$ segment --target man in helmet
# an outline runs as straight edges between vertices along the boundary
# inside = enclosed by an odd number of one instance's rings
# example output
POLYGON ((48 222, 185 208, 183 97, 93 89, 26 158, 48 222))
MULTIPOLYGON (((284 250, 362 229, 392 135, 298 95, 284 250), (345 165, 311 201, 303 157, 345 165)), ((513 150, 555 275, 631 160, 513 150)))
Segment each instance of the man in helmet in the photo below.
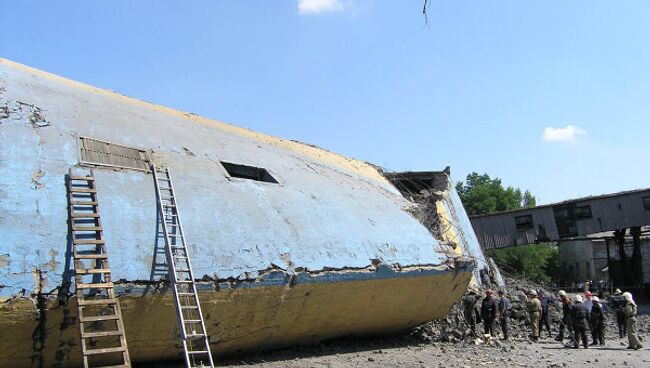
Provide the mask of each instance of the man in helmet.
POLYGON ((569 298, 564 290, 560 290, 559 295, 561 300, 563 313, 559 328, 559 333, 555 340, 562 342, 564 338, 565 328, 570 337, 573 333, 573 320, 572 315, 573 311, 573 307, 571 299, 569 298))
POLYGON ((626 303, 624 310, 624 315, 626 319, 628 335, 628 342, 629 344, 627 348, 630 349, 638 350, 642 348, 642 346, 637 335, 636 318, 637 311, 637 307, 634 301, 631 293, 625 292, 623 295, 625 299, 626 303))
POLYGON ((591 332, 593 341, 591 345, 597 345, 604 346, 605 344, 604 340, 605 330, 605 317, 600 300, 596 295, 592 299, 592 308, 589 319, 591 332))
POLYGON ((584 292, 584 294, 583 303, 589 312, 591 312, 592 305, 592 295, 591 291, 588 290, 584 292))
POLYGON ((626 305, 626 301, 622 294, 622 291, 618 288, 614 290, 614 295, 610 299, 610 303, 611 308, 615 311, 616 315, 616 320, 620 339, 627 335, 627 328, 625 318, 623 311, 626 305))
POLYGON ((498 307, 496 298, 493 297, 493 293, 491 289, 485 291, 486 295, 481 304, 481 317, 483 321, 484 327, 484 333, 489 335, 494 336, 494 332, 493 323, 497 317, 498 307))
POLYGON ((531 330, 531 339, 534 341, 538 341, 539 337, 539 322, 541 315, 542 309, 540 300, 538 299, 536 290, 532 289, 529 292, 529 297, 526 303, 528 313, 529 317, 529 323, 531 330))
POLYGON ((584 305, 583 300, 581 295, 576 295, 574 298, 573 316, 574 318, 573 324, 574 334, 574 348, 577 349, 579 348, 579 340, 581 340, 585 349, 589 347, 589 343, 587 335, 588 323, 589 312, 586 306, 584 305))

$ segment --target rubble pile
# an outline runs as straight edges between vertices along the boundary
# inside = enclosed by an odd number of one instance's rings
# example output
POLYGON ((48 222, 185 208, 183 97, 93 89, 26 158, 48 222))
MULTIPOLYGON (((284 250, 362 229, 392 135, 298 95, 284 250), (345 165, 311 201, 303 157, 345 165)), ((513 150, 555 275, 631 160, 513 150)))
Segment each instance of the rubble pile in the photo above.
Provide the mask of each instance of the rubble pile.
MULTIPOLYGON (((554 291, 546 290, 541 286, 530 282, 507 277, 505 290, 511 302, 510 317, 510 340, 523 340, 528 338, 530 331, 526 306, 526 292, 532 289, 538 290, 543 289, 546 295, 552 296, 555 300, 549 311, 552 336, 557 336, 562 315, 562 308, 559 297, 554 291)), ((411 337, 424 342, 462 343, 473 343, 478 344, 483 338, 483 326, 480 322, 476 327, 478 338, 471 335, 470 327, 465 320, 463 310, 463 297, 453 305, 445 319, 432 321, 416 327, 410 333, 411 337)), ((616 322, 615 312, 605 304, 606 322, 606 333, 610 336, 618 333, 616 322)), ((650 333, 650 315, 641 311, 637 317, 637 329, 641 336, 650 333)), ((479 291, 479 306, 487 288, 483 287, 479 291)), ((495 331, 498 337, 502 337, 499 323, 495 323, 495 331)), ((547 331, 544 329, 541 337, 548 337, 547 331)))

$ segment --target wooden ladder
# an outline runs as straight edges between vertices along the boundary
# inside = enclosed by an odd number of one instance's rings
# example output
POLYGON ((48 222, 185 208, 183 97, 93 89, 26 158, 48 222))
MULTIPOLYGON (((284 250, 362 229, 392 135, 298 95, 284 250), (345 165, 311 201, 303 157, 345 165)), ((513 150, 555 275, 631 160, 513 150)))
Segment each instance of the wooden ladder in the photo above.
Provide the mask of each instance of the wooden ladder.
POLYGON ((69 220, 74 266, 81 348, 84 367, 119 367, 130 368, 131 364, 126 341, 123 321, 118 299, 115 295, 99 211, 94 173, 92 169, 89 176, 74 176, 71 169, 66 179, 68 196, 69 220), (111 365, 97 365, 97 361, 111 365))
POLYGON ((152 171, 156 188, 159 212, 165 240, 170 282, 172 287, 187 367, 214 367, 207 333, 200 305, 192 268, 176 201, 171 175, 168 167, 160 172, 152 164, 152 171))

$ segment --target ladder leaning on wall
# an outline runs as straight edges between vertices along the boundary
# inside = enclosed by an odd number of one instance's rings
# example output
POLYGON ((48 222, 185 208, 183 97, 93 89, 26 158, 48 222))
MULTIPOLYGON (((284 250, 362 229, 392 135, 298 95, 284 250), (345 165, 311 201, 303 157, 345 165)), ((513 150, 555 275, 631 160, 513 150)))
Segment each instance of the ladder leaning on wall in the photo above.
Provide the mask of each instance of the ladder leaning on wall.
POLYGON ((192 268, 181 222, 169 168, 162 168, 160 173, 153 164, 151 168, 154 177, 159 213, 166 245, 167 262, 169 270, 169 276, 176 307, 178 320, 184 352, 187 367, 214 367, 206 329, 200 305, 192 268))
POLYGON ((112 367, 130 368, 131 365, 120 306, 114 290, 99 210, 93 169, 88 176, 74 176, 70 170, 66 178, 68 201, 69 226, 72 245, 73 266, 75 273, 75 280, 82 358, 84 367, 98 367, 97 363, 108 364, 112 367))

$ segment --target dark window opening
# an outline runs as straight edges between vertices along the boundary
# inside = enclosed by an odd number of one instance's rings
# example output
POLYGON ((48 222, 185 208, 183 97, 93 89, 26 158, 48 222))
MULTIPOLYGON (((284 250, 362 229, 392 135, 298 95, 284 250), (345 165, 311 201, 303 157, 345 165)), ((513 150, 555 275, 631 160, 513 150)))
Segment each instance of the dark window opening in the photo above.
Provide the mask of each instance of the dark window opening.
POLYGON ((534 229, 533 218, 532 220, 532 215, 526 215, 524 216, 519 216, 515 217, 515 222, 517 231, 523 231, 530 230, 534 229))
POLYGON ((574 215, 576 219, 577 220, 588 219, 592 218, 592 214, 590 205, 587 205, 583 206, 579 206, 574 209, 574 215))
POLYGON ((221 163, 231 177, 247 179, 278 184, 278 182, 266 169, 257 167, 244 165, 225 162, 221 161, 221 163))
POLYGON ((650 211, 650 196, 647 196, 642 198, 643 202, 644 209, 650 211))

